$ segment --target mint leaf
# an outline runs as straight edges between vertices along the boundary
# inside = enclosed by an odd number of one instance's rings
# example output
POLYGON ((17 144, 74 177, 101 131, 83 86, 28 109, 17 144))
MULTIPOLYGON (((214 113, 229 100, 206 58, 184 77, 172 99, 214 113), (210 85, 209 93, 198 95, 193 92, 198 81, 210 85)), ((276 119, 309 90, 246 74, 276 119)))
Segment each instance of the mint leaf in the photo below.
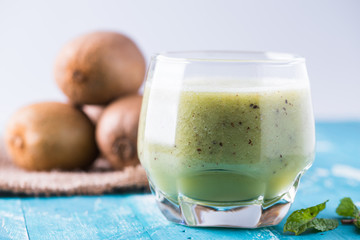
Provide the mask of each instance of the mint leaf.
POLYGON ((360 216, 357 216, 354 221, 354 225, 358 228, 360 228, 360 216))
POLYGON ((310 223, 312 223, 308 226, 311 227, 315 228, 315 229, 323 232, 326 231, 331 230, 337 228, 339 224, 338 220, 334 219, 314 218, 310 223))
POLYGON ((313 228, 320 231, 325 231, 335 229, 338 225, 337 220, 333 219, 315 219, 319 212, 325 209, 328 200, 324 202, 315 206, 295 211, 289 216, 284 226, 283 232, 293 232, 298 235, 304 232, 309 229, 313 228))
POLYGON ((319 204, 315 206, 304 209, 302 209, 295 211, 289 216, 285 225, 289 223, 287 222, 292 222, 297 224, 302 225, 308 222, 317 216, 319 212, 325 209, 327 200, 323 203, 319 204))
POLYGON ((340 200, 340 203, 336 210, 336 212, 337 214, 342 216, 355 218, 355 217, 359 216, 359 211, 358 209, 351 199, 347 197, 340 200))
POLYGON ((360 228, 360 212, 356 205, 353 202, 350 197, 346 197, 342 199, 341 198, 340 203, 336 210, 336 213, 339 215, 347 217, 350 217, 351 219, 343 219, 340 221, 344 224, 352 224, 352 223, 358 228, 360 228))

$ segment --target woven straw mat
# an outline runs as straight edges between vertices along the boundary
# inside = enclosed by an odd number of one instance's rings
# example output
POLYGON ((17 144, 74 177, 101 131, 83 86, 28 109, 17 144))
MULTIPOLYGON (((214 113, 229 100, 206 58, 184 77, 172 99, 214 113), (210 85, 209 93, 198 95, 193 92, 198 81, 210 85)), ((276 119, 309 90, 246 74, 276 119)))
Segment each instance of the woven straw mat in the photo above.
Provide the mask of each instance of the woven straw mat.
POLYGON ((110 166, 105 159, 98 158, 89 171, 71 171, 65 172, 61 171, 41 172, 32 172, 23 170, 15 166, 12 161, 6 153, 3 141, 4 140, 0 139, 0 193, 13 194, 38 195, 43 195, 47 196, 52 195, 96 195, 106 193, 111 193, 144 190, 148 190, 148 184, 145 172, 141 165, 134 167, 128 167, 123 170, 112 170, 110 166))

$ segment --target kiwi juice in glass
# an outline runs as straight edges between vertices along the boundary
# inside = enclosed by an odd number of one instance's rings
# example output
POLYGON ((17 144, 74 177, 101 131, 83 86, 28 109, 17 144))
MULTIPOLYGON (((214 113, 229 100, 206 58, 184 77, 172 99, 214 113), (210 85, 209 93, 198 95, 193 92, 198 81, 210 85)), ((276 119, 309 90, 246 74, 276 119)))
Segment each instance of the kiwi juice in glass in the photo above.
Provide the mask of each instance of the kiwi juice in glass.
POLYGON ((153 57, 148 71, 139 126, 138 149, 140 160, 146 170, 150 185, 161 211, 170 221, 191 226, 235 227, 252 228, 275 225, 283 219, 294 199, 300 178, 311 165, 314 159, 315 133, 309 83, 304 58, 289 54, 262 52, 210 52, 179 52, 159 54, 153 57))

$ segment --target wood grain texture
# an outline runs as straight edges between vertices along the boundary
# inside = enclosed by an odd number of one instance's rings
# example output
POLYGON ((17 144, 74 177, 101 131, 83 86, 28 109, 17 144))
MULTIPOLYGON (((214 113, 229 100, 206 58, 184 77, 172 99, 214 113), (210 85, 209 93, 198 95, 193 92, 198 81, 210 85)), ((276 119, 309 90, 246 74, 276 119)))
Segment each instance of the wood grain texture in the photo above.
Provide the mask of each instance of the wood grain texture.
MULTIPOLYGON (((26 220, 27 231, 30 239, 224 239, 294 239, 293 234, 281 232, 285 221, 284 219, 278 226, 256 229, 191 228, 170 223, 163 217, 157 208, 153 197, 148 194, 130 194, 126 195, 85 196, 71 197, 31 198, 0 198, 0 239, 28 239, 22 211, 26 220)), ((360 204, 360 122, 346 123, 317 123, 317 155, 313 166, 303 177, 295 202, 291 208, 289 214, 294 210, 314 205, 329 199, 326 209, 318 217, 338 218, 335 210, 341 198, 347 196, 352 197, 355 203, 360 204)), ((296 239, 360 239, 360 231, 353 226, 340 224, 337 229, 323 233, 319 232, 311 232, 296 237, 296 239)))
POLYGON ((0 199, 0 239, 29 239, 28 237, 25 220, 23 213, 21 204, 21 200, 17 199, 0 199))

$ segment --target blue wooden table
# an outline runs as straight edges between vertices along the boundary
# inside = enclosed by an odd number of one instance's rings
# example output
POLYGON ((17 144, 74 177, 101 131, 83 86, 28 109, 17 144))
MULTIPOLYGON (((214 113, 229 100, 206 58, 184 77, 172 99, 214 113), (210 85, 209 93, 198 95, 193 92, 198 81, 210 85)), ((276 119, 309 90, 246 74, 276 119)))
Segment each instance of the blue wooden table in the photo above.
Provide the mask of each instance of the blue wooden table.
MULTIPOLYGON (((139 239, 291 239, 360 239, 360 231, 353 226, 340 224, 338 228, 332 231, 321 233, 314 232, 295 237, 290 234, 284 234, 282 230, 285 219, 277 226, 258 229, 246 229, 192 228, 169 223, 161 214, 155 204, 154 200, 150 194, 128 194, 125 195, 85 196, 38 198, 0 197, 0 239, 139 239)), ((316 204, 329 199, 327 207, 318 217, 338 218, 335 211, 341 197, 350 196, 359 206, 360 200, 360 122, 343 122, 341 123, 317 123, 317 154, 313 167, 306 173, 301 182, 295 202, 290 211, 316 204)))

